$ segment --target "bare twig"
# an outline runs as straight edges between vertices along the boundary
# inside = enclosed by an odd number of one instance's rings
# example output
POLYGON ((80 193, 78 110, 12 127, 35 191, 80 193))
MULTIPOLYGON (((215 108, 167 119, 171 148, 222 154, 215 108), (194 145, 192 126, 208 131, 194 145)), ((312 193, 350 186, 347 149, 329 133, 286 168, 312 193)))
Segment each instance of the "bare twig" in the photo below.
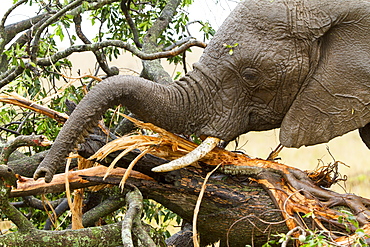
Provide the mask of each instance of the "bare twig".
POLYGON ((189 29, 189 26, 196 23, 203 25, 203 23, 199 20, 193 20, 195 21, 188 22, 186 26, 185 27, 187 32, 189 36, 192 36, 189 29))
POLYGON ((220 164, 215 167, 211 172, 207 173, 207 174, 203 182, 203 184, 200 192, 198 198, 194 211, 193 220, 193 230, 192 228, 193 234, 193 242, 195 247, 199 247, 200 246, 199 244, 197 230, 197 219, 201 203, 203 196, 207 186, 207 182, 209 178, 222 164, 221 162, 220 164))
POLYGON ((303 236, 306 236, 306 233, 304 229, 299 226, 298 226, 294 228, 289 231, 286 235, 286 240, 282 242, 281 247, 286 247, 290 240, 290 239, 294 233, 298 231, 301 232, 303 236))
POLYGON ((39 48, 39 42, 42 34, 46 28, 57 20, 70 10, 80 6, 83 1, 84 0, 76 0, 65 6, 55 14, 46 20, 37 30, 34 37, 31 47, 31 57, 30 57, 32 62, 36 62, 37 55, 39 48))
MULTIPOLYGON (((97 61, 104 72, 109 76, 117 75, 119 72, 118 68, 114 67, 110 68, 108 65, 106 58, 103 53, 102 51, 98 50, 92 52, 94 53, 94 54, 97 60, 97 61)), ((75 27, 76 33, 79 38, 86 44, 92 44, 92 43, 84 34, 81 27, 82 19, 80 14, 74 17, 75 27)))
POLYGON ((12 6, 6 11, 1 20, 0 24, 0 28, 4 28, 5 26, 6 19, 7 19, 11 12, 19 6, 28 1, 26 0, 22 0, 18 2, 12 6))
POLYGON ((7 143, 0 154, 0 164, 5 165, 8 163, 8 159, 12 152, 13 153, 18 147, 27 146, 47 146, 51 145, 51 143, 45 136, 41 135, 31 135, 27 136, 19 136, 12 140, 7 143))

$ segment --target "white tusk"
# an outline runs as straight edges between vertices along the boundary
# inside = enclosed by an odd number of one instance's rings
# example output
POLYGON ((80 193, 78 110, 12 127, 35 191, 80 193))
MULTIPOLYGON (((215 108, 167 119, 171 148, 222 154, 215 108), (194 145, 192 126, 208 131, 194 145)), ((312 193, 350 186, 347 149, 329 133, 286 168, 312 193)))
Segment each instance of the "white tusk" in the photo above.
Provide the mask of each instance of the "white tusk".
POLYGON ((221 140, 219 138, 211 137, 207 137, 199 146, 189 153, 182 157, 165 164, 152 168, 153 173, 154 172, 167 172, 175 170, 186 167, 199 160, 209 153, 210 151, 214 149, 221 140))

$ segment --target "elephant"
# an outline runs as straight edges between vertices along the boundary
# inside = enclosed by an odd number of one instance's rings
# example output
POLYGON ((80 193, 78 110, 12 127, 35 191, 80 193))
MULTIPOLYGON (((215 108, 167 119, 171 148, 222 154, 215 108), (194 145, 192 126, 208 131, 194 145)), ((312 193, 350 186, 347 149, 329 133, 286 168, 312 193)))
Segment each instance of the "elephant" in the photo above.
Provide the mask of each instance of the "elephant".
POLYGON ((282 146, 295 148, 327 142, 333 138, 359 128, 360 134, 366 144, 370 145, 370 96, 370 1, 362 0, 345 1, 341 0, 247 0, 238 4, 221 26, 204 51, 200 59, 184 77, 167 85, 163 85, 140 77, 120 75, 110 77, 99 83, 83 98, 62 129, 48 154, 40 164, 34 175, 35 179, 45 176, 45 181, 50 182, 55 171, 56 164, 63 161, 68 154, 97 123, 105 111, 110 107, 121 104, 126 107, 139 118, 175 133, 201 135, 229 141, 244 133, 280 128, 279 140, 282 146))

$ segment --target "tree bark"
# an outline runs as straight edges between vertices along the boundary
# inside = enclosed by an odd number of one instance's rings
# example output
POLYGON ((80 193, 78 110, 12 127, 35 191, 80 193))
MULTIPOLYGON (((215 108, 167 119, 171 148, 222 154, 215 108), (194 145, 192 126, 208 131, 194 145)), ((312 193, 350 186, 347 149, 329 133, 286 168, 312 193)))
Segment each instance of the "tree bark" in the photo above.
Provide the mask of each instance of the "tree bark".
MULTIPOLYGON (((259 246, 267 242, 271 233, 288 231, 280 212, 275 205, 266 191, 258 184, 249 180, 244 176, 235 176, 218 173, 212 176, 208 183, 207 189, 203 198, 198 218, 198 228, 202 245, 208 244, 221 240, 221 246, 226 246, 228 231, 230 246, 242 246, 253 242, 255 246, 259 246)), ((152 173, 158 180, 133 179, 128 180, 127 184, 138 187, 145 198, 150 198, 160 203, 179 215, 187 222, 192 222, 195 204, 207 170, 199 169, 183 169, 167 173, 152 173)), ((30 179, 24 182, 32 186, 27 189, 20 182, 17 190, 12 191, 11 196, 20 196, 60 191, 64 188, 63 179, 65 175, 61 174, 61 179, 56 176, 50 185, 39 181, 32 183, 30 179), (59 180, 59 185, 55 184, 59 180)), ((92 185, 103 183, 119 184, 122 176, 112 177, 103 180, 104 173, 98 176, 96 172, 85 173, 76 171, 84 180, 91 181, 92 185)), ((167 162, 152 155, 148 155, 135 166, 143 172, 148 173, 152 167, 167 162)), ((119 166, 126 166, 135 156, 135 151, 122 160, 119 166)), ((86 182, 82 181, 78 182, 77 176, 76 181, 72 183, 74 189, 86 187, 86 182)))
MULTIPOLYGON (((197 226, 202 246, 220 240, 221 246, 243 246, 247 244, 261 246, 272 238, 272 234, 279 233, 287 233, 291 228, 287 222, 293 217, 283 218, 291 210, 299 209, 294 214, 300 218, 306 207, 316 214, 316 218, 309 218, 305 219, 306 226, 316 230, 315 224, 327 214, 331 217, 329 221, 324 222, 326 228, 333 232, 342 230, 336 220, 343 214, 334 215, 330 208, 334 206, 344 204, 353 209, 364 209, 357 215, 360 222, 362 213, 366 214, 370 204, 367 199, 336 194, 318 187, 308 187, 309 178, 303 172, 277 163, 261 160, 252 160, 246 157, 218 149, 206 159, 207 163, 220 163, 220 157, 229 165, 232 160, 235 165, 242 161, 250 162, 255 165, 261 165, 266 168, 249 167, 248 175, 227 175, 222 172, 213 173, 207 183, 197 220, 197 226), (293 201, 294 205, 288 205, 286 209, 282 210, 278 201, 286 202, 297 194, 301 196, 301 201, 293 201), (292 192, 285 189, 283 181, 292 181, 291 186, 300 189, 292 192), (275 190, 286 193, 290 198, 279 197, 275 190), (269 172, 281 166, 280 172, 269 172), (324 213, 320 215, 320 206, 324 213), (324 197, 331 196, 330 200, 324 197), (222 156, 217 156, 217 152, 222 156)), ((185 222, 192 222, 196 203, 206 175, 215 166, 203 164, 199 167, 192 167, 164 173, 153 173, 151 169, 168 161, 153 155, 147 154, 136 163, 135 170, 140 173, 132 173, 133 177, 127 181, 125 185, 138 187, 144 198, 150 198, 160 203, 182 217, 185 222)), ((122 171, 103 180, 104 172, 88 172, 82 170, 74 172, 73 188, 86 187, 88 180, 92 184, 100 184, 105 183, 119 185, 122 178, 122 171)), ((57 176, 66 177, 62 174, 56 176, 51 184, 30 181, 30 188, 23 190, 19 181, 19 189, 12 191, 11 196, 19 196, 43 193, 47 191, 53 192, 52 185, 60 191, 64 187, 63 180, 57 176)), ((119 161, 116 166, 127 167, 140 154, 140 150, 134 150, 119 161)), ((113 153, 100 163, 109 165, 118 153, 113 153)), ((121 235, 112 234, 112 238, 121 238, 121 235)), ((366 225, 366 219, 363 219, 360 226, 366 225)), ((85 149, 83 154, 89 156, 85 149)), ((169 151, 164 148, 162 152, 169 151)))
POLYGON ((28 247, 35 246, 39 247, 60 246, 61 242, 66 247, 73 246, 96 247, 94 246, 114 247, 119 246, 122 242, 120 236, 121 235, 120 230, 121 226, 120 223, 113 224, 97 227, 86 228, 77 230, 51 231, 38 230, 34 229, 27 232, 21 232, 19 231, 11 234, 1 235, 0 240, 0 246, 7 246, 28 247))

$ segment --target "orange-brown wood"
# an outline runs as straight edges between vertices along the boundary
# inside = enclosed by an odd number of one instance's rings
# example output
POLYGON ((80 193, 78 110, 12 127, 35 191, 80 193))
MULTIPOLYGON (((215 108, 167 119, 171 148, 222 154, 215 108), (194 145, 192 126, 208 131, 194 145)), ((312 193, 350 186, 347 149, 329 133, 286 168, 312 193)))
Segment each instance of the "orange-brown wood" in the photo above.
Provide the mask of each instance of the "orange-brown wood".
MULTIPOLYGON (((65 173, 55 175, 51 183, 45 183, 44 179, 42 178, 36 181, 32 178, 28 178, 22 177, 17 183, 17 188, 12 190, 9 197, 16 197, 30 195, 35 195, 40 194, 61 192, 65 191, 65 173)), ((68 172, 68 180, 69 180, 71 189, 74 189, 88 187, 96 185, 96 183, 89 182, 81 178, 81 175, 88 176, 99 176, 104 177, 107 171, 107 167, 98 165, 94 167, 82 170, 72 171, 68 172)), ((148 176, 136 171, 132 171, 130 175, 131 179, 132 178, 147 180, 154 180, 148 176)), ((109 176, 123 176, 127 169, 121 168, 115 168, 110 172, 109 176)))

